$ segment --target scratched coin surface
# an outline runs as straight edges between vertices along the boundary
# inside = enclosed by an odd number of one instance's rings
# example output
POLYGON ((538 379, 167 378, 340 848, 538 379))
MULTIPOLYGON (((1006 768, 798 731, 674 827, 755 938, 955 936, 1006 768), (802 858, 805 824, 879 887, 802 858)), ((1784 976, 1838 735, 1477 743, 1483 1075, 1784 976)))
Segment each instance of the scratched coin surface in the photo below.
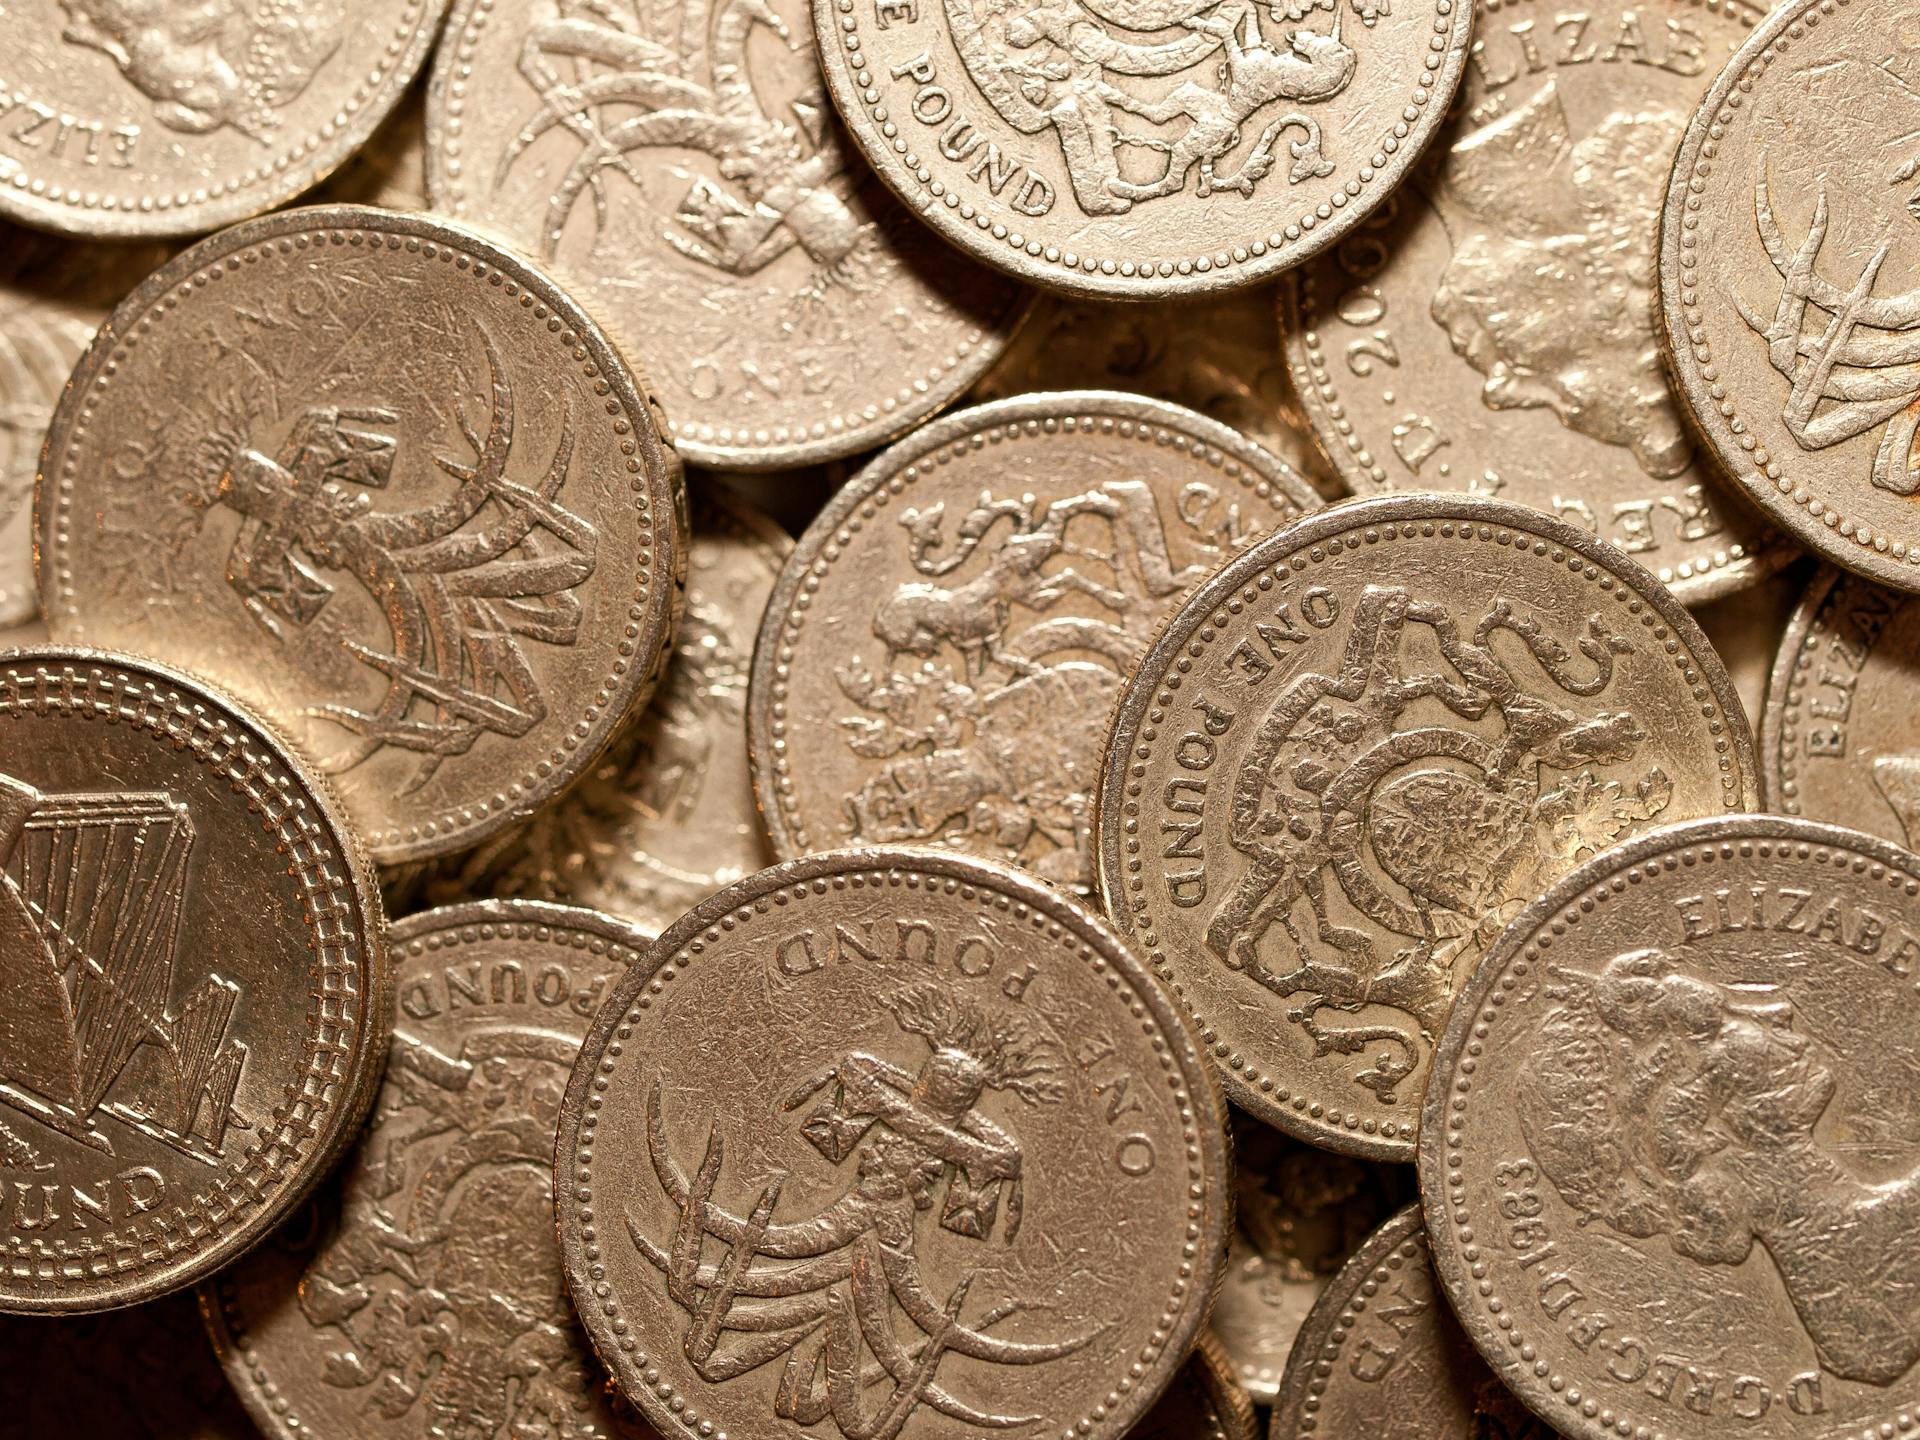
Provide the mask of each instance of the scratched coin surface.
POLYGON ((140 0, 8 0, 5 51, 0 57, 0 215, 82 237, 192 235, 271 209, 310 188, 354 153, 399 101, 435 40, 446 0, 209 0, 186 4, 140 0))
POLYGON ((428 113, 428 186, 435 209, 482 224, 557 265, 649 364, 675 445, 690 462, 731 469, 795 466, 866 450, 895 437, 957 398, 1000 352, 1027 301, 1019 285, 961 259, 909 215, 857 160, 822 89, 806 0, 459 0, 435 66, 428 113))
POLYGON ((1253 1401, 1237 1382, 1230 1366, 1211 1337, 1203 1335, 1194 1353, 1150 1411, 1128 1433, 1129 1440, 1255 1440, 1258 1430, 1253 1401))
POLYGON ((1282 286, 1285 354, 1308 415, 1339 474, 1355 490, 1477 491, 1551 511, 1629 551, 1689 603, 1759 579, 1773 561, 1778 538, 1719 476, 1712 453, 1699 451, 1663 368, 1654 303, 1657 218, 1679 136, 1714 75, 1763 11, 1738 0, 1608 0, 1557 11, 1532 0, 1482 0, 1458 112, 1393 201, 1282 286))
POLYGON ((1001 357, 974 387, 970 398, 985 402, 1033 392, 1095 388, 1135 393, 1185 406, 1237 430, 1286 462, 1329 501, 1348 494, 1310 437, 1274 342, 1271 286, 1252 290, 1158 302, 1121 304, 1053 295, 1042 296, 1001 357))
POLYGON ((1327 1153, 1234 1112, 1232 1118, 1236 1185, 1235 1230, 1224 1275, 1209 1320, 1209 1331, 1239 1385, 1259 1404, 1273 1403, 1299 1327, 1328 1281, 1376 1226, 1412 1196, 1411 1176, 1407 1168, 1327 1153))
POLYGON ((264 1434, 387 1440, 637 1437, 653 1435, 609 1389, 567 1299, 553 1232, 552 1153, 559 1100, 595 1008, 651 941, 649 936, 597 911, 534 902, 490 900, 412 914, 391 927, 396 993, 390 1058, 370 1123, 340 1175, 282 1231, 202 1288, 203 1307, 230 1379, 264 1434))
POLYGON ((1092 885, 1090 814, 1108 716, 1127 669, 1178 598, 1239 548, 1319 502, 1284 464, 1228 429, 1174 405, 1106 392, 1066 392, 998 401, 946 417, 885 452, 842 489, 800 540, 768 605, 755 657, 749 717, 755 783, 776 850, 786 857, 852 843, 934 843, 1023 865, 1051 880, 1085 889, 1092 885))
POLYGON ((226 1382, 202 1331, 192 1297, 182 1295, 108 1313, 50 1319, 42 1316, 0 1319, 0 1391, 8 1401, 0 1411, 0 1440, 46 1440, 50 1435, 71 1434, 99 1440, 257 1440, 257 1434, 226 1382))
POLYGON ((151 663, 94 651, 45 648, 0 656, 0 991, 0 1176, 10 1194, 0 1213, 0 1310, 43 1312, 102 1309, 135 1303, 195 1282, 256 1244, 295 1206, 355 1131, 379 1077, 390 994, 378 892, 340 806, 270 730, 218 693, 151 663))
POLYGON ((523 829, 481 846, 428 884, 431 899, 494 895, 577 902, 626 916, 656 932, 713 892, 773 862, 758 815, 748 768, 745 721, 749 664, 760 619, 791 541, 779 528, 719 486, 704 481, 692 490, 687 598, 673 658, 646 712, 623 733, 562 803, 542 811, 523 829))
POLYGON ((783 863, 724 890, 676 923, 601 1007, 563 1099, 555 1165, 563 1265, 589 1335, 621 1386, 665 1436, 808 1434, 950 1440, 983 1433, 1122 1437, 1178 1372, 1201 1327, 1225 1245, 1228 1182, 1222 1108, 1193 1040, 1170 997, 1099 917, 1067 894, 1008 867, 924 848, 864 847, 783 863))
POLYGON ((1920 844, 1920 737, 1913 720, 1920 703, 1920 601, 1846 572, 1824 569, 1808 588, 1781 641, 1770 684, 1760 737, 1767 809, 1864 830, 1910 846, 1920 844))
POLYGON ((1892 0, 1795 0, 1776 9, 1720 73, 1687 128, 1667 189, 1660 230, 1659 281, 1665 337, 1681 391, 1720 464, 1776 524, 1823 557, 1896 587, 1920 591, 1920 382, 1913 363, 1920 352, 1920 236, 1913 220, 1920 193, 1914 133, 1920 122, 1920 48, 1913 42, 1911 9, 1892 0))
POLYGON ((1673 596, 1627 555, 1542 512, 1469 495, 1356 500, 1300 521, 1246 551, 1191 595, 1139 664, 1116 711, 1098 798, 1099 880, 1110 911, 1188 1006, 1233 1100, 1258 1118, 1319 1146, 1382 1159, 1413 1159, 1420 1092, 1454 993, 1485 949, 1523 905, 1580 860, 1657 823, 1753 808, 1756 765, 1746 719, 1718 658, 1673 596))
POLYGON ((1920 856, 1865 833, 1779 816, 1751 815, 1666 828, 1585 864, 1518 916, 1462 993, 1439 1047, 1425 1106, 1418 1166, 1436 1270, 1471 1340, 1520 1398, 1568 1437, 1859 1437, 1899 1432, 1920 1403, 1920 1319, 1911 1298, 1920 1287, 1920 1073, 1903 1059, 1920 1017, 1920 856))
POLYGON ((918 214, 956 246, 1027 281, 1063 291, 1137 300, 1245 287, 1299 262, 1347 233, 1396 186, 1441 123, 1464 68, 1473 10, 1463 0, 1025 0, 811 0, 829 92, 869 161, 918 214))
POLYGON ((1459 1327, 1433 1273, 1420 1207, 1411 1205, 1386 1221, 1352 1254, 1305 1319, 1273 1412, 1269 1440, 1331 1440, 1331 1436, 1384 1440, 1552 1440, 1553 1433, 1523 1407, 1482 1362, 1459 1327))
POLYGON ((232 227, 180 256, 121 304, 86 354, 54 417, 36 503, 42 600, 55 638, 162 656, 224 684, 277 720, 330 773, 376 861, 392 864, 458 851, 511 826, 580 776, 651 689, 668 648, 685 569, 681 472, 636 381, 607 337, 545 273, 475 233, 432 217, 342 205, 293 211, 232 227))

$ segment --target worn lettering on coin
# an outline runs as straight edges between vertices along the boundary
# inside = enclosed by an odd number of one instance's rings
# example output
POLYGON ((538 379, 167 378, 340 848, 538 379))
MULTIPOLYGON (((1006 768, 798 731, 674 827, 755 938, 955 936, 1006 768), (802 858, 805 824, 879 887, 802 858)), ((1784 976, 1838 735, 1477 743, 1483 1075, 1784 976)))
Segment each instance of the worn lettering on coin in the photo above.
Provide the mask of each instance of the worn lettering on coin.
POLYGON ((431 217, 331 206, 252 221, 202 243, 150 279, 119 308, 87 354, 56 414, 39 493, 37 524, 43 601, 55 637, 163 655, 224 683, 277 719, 331 773, 376 859, 391 864, 458 850, 505 828, 576 779, 653 686, 680 603, 685 531, 679 468, 614 346, 545 274, 475 234, 431 217))
POLYGON ((1530 898, 1580 860, 1656 823, 1749 808, 1756 769, 1747 724, 1720 662, 1672 596, 1627 556, 1540 512, 1465 495, 1358 500, 1297 523, 1245 552, 1188 599, 1139 665, 1116 712, 1099 799, 1100 882, 1111 909, 1195 1015, 1233 1099, 1261 1119, 1317 1144, 1380 1158, 1411 1159, 1421 1084, 1454 993, 1486 947, 1530 898))

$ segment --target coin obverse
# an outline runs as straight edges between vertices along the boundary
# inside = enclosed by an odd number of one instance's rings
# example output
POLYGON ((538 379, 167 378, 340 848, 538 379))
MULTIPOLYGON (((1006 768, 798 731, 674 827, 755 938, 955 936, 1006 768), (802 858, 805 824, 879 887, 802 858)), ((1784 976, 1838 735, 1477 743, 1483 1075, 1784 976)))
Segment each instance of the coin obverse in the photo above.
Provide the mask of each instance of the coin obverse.
POLYGON ((1374 1440, 1428 1440, 1435 1437, 1481 1437, 1485 1440, 1552 1440, 1553 1433, 1528 1413, 1481 1361, 1456 1322, 1434 1275, 1420 1208, 1414 1204, 1388 1219, 1348 1259, 1305 1319, 1274 1408, 1268 1440, 1321 1440, 1334 1437, 1374 1440))
POLYGON ((650 937, 597 911, 535 902, 487 900, 408 915, 391 927, 396 990, 391 1055, 370 1123, 341 1172, 295 1222, 202 1288, 203 1307, 227 1373, 257 1424, 267 1436, 411 1440, 451 1434, 648 1438, 654 1433, 611 1396, 566 1295, 552 1228, 552 1145, 561 1094, 596 1006, 650 943, 650 937))
POLYGON ((1910 1298, 1920 1286, 1919 1075, 1890 1059, 1920 1022, 1920 857, 1865 833, 1785 817, 1752 815, 1664 828, 1584 865, 1519 915, 1463 991, 1439 1045, 1423 1116, 1419 1170, 1436 1269, 1470 1339, 1529 1407, 1569 1437, 1870 1436, 1900 1429, 1920 1404, 1920 1322, 1910 1298))
POLYGON ((1441 123, 1464 70, 1473 10, 1466 0, 1294 0, 1262 6, 1243 0, 1037 0, 1023 7, 976 0, 811 0, 828 90, 869 162, 921 217, 959 248, 1024 280, 1067 292, 1137 300, 1243 287, 1277 274, 1347 234, 1399 182, 1441 123))
POLYGON ((78 237, 195 235, 273 208, 313 186, 353 154, 401 99, 437 37, 446 0, 280 0, 264 5, 125 4, 120 0, 9 0, 0 82, 0 215, 78 237))
POLYGON ((1827 569, 1814 578, 1782 638, 1770 682, 1760 735, 1767 809, 1864 830, 1910 846, 1920 842, 1920 740, 1912 723, 1920 693, 1920 601, 1849 573, 1827 569))
POLYGON ((708 895, 774 862, 754 802, 745 735, 748 671, 756 631, 792 540, 778 526, 715 483, 692 488, 687 598, 673 657, 646 711, 624 731, 563 802, 542 811, 522 829, 481 846, 429 882, 427 893, 435 900, 494 895, 572 902, 611 911, 657 932, 708 895))
POLYGON ((672 441, 690 463, 733 469, 806 465, 870 449, 901 434, 959 397, 1004 347, 1029 298, 1016 283, 954 255, 865 171, 826 98, 816 62, 807 0, 689 0, 685 5, 583 5, 574 0, 457 0, 436 62, 428 110, 428 185, 434 208, 483 225, 560 267, 587 303, 633 341, 654 377, 672 441))
POLYGON ((0 1171, 13 1195, 0 1214, 0 1310, 49 1313, 129 1306, 193 1283, 257 1244, 292 1210, 352 1137, 379 1081, 391 995, 378 891, 352 831, 329 791, 261 722, 217 692, 153 663, 94 651, 49 648, 0 654, 0 1012, 0 1171))
POLYGON ((1230 554, 1319 502, 1287 466, 1227 428, 1175 405, 1107 392, 1083 390, 1002 400, 947 416, 885 452, 845 485, 801 538, 768 605, 756 649, 749 714, 755 785, 776 852, 788 857, 845 844, 936 842, 1028 867, 1052 881, 1092 887, 1091 810, 1108 716, 1126 672, 1170 606, 1230 554))
POLYGON ((1101 1439, 1123 1436, 1176 1375, 1200 1329, 1225 1247, 1228 1186, 1222 1107, 1177 1007, 1100 918, 1064 893, 1009 868, 941 851, 875 847, 789 861, 728 888, 674 924, 603 1005, 574 1070, 561 1111, 555 1187, 566 1276, 592 1340, 621 1386, 665 1436, 769 1437, 811 1425, 841 1436, 957 1437, 1022 1427, 1101 1439))
POLYGON ((433 217, 356 207, 320 207, 252 220, 206 240, 155 274, 116 310, 82 360, 54 416, 35 499, 41 593, 54 639, 154 653, 228 686, 276 720, 330 773, 376 861, 394 865, 457 851, 509 827, 574 782, 651 690, 669 648, 684 581, 686 521, 679 468, 636 381, 607 337, 545 273, 475 233, 433 217))
POLYGON ((1913 355, 1920 352, 1920 289, 1901 289, 1920 267, 1920 238, 1913 231, 1912 105, 1915 81, 1910 8, 1893 0, 1795 0, 1776 9, 1720 73, 1688 127, 1669 181, 1660 227, 1659 283, 1665 338, 1681 392, 1722 465, 1776 524, 1829 560, 1899 589, 1920 590, 1920 448, 1920 380, 1913 375, 1913 355))
POLYGON ((1284 350, 1307 414, 1340 476, 1355 490, 1476 491, 1552 512, 1626 549, 1689 604, 1758 580, 1780 559, 1778 537, 1726 484, 1711 453, 1699 451, 1663 366, 1653 295, 1659 209, 1681 133, 1713 76, 1763 12, 1738 0, 1598 0, 1565 17, 1533 0, 1482 0, 1458 112, 1389 203, 1282 285, 1284 350))
POLYGON ((1467 495, 1356 500, 1302 520, 1244 552, 1187 599, 1139 664, 1115 713, 1096 814, 1102 892, 1113 915, 1192 1013, 1232 1100, 1263 1121, 1324 1147, 1382 1159, 1413 1159, 1419 1094, 1454 992, 1507 920, 1579 860, 1656 823, 1752 808, 1756 766, 1746 719, 1718 658, 1672 594, 1622 552, 1538 511, 1467 495))

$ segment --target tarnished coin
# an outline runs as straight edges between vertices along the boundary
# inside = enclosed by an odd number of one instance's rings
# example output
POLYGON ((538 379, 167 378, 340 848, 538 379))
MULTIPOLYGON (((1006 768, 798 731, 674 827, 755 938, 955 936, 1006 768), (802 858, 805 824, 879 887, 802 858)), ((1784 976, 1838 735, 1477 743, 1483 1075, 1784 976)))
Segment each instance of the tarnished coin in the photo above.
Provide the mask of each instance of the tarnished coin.
POLYGON ((1531 1409, 1571 1437, 1854 1437, 1899 1433, 1919 1403, 1920 1181, 1920 1070, 1905 1060, 1920 1019, 1920 856, 1859 832, 1769 815, 1673 826, 1585 864, 1518 916, 1462 993, 1439 1046, 1425 1105, 1418 1165, 1436 1269, 1471 1340, 1531 1409))
POLYGON ((673 657, 647 711, 622 734, 562 804, 548 808, 521 830, 480 848, 428 884, 428 896, 507 895, 582 903, 626 916, 656 932, 716 890, 773 862, 753 799, 745 734, 748 673, 755 633, 791 540, 764 517, 710 483, 693 491, 686 606, 673 657))
POLYGON ((0 1432, 0 1440, 44 1440, 67 1434, 93 1440, 257 1440, 257 1435, 214 1360, 190 1296, 175 1296, 111 1313, 53 1319, 38 1316, 0 1319, 0 1432))
POLYGON ((1348 1260, 1304 1321, 1273 1414, 1268 1440, 1546 1440, 1554 1433, 1524 1409, 1479 1358, 1457 1324, 1435 1278, 1420 1209, 1412 1205, 1385 1222, 1348 1260))
POLYGON ((1758 727, 1764 710, 1770 672, 1787 626, 1818 566, 1805 555, 1741 591, 1691 607, 1691 613, 1724 663, 1745 711, 1758 727))
POLYGON ((790 861, 724 890, 675 924, 602 1006, 575 1067, 561 1111, 555 1184, 564 1267, 586 1328, 623 1389, 666 1436, 778 1435, 957 1437, 981 1432, 1121 1437, 1176 1375, 1201 1327, 1224 1249, 1229 1196, 1222 1110, 1196 1047, 1171 999, 1098 917, 1064 893, 1006 867, 926 849, 872 847, 790 861))
POLYGON ((1654 308, 1657 217, 1679 135, 1714 74, 1763 11, 1740 0, 1602 0, 1562 15, 1529 0, 1482 0, 1459 111, 1407 184, 1366 223, 1282 285, 1284 350, 1309 418, 1340 475, 1355 490, 1476 491, 1550 511, 1628 550, 1689 604, 1760 578, 1776 559, 1780 539, 1726 485, 1711 454, 1699 453, 1663 368, 1654 308))
POLYGON ((1764 787, 1769 810, 1869 831, 1909 845, 1920 844, 1920 737, 1913 720, 1920 703, 1920 601, 1849 573, 1823 570, 1808 588, 1779 645, 1760 731, 1764 787))
POLYGON ((963 250, 1024 280, 1076 293, 1138 301, 1241 288, 1277 274, 1346 235, 1397 184, 1441 123, 1465 65, 1474 8, 1459 0, 1036 0, 1016 6, 988 0, 811 0, 828 90, 874 169, 934 228, 963 250))
POLYGON ((340 1176, 290 1225, 202 1289, 203 1306, 230 1379, 266 1436, 342 1440, 427 1440, 431 1437, 640 1437, 653 1435, 609 1390, 567 1299, 552 1228, 552 1153, 558 1103, 591 1016, 650 938, 597 911, 521 901, 487 901, 412 914, 390 929, 397 992, 391 1055, 371 1122, 340 1176))
POLYGON ((632 339, 653 373, 674 444, 689 461, 730 469, 793 466, 856 453, 892 439, 957 398, 1000 352, 1027 300, 1019 286, 961 259, 913 220, 856 160, 822 89, 806 0, 689 0, 683 4, 606 4, 569 0, 458 0, 434 72, 428 112, 428 185, 434 208, 485 225, 560 266, 587 302, 632 339))
POLYGON ((1226 428, 1174 405, 1105 392, 1068 392, 995 402, 946 417, 884 453, 842 489, 801 539, 769 603, 756 650, 749 717, 755 784, 776 851, 787 857, 849 843, 930 842, 1023 865, 1058 883, 1092 885, 1091 806, 1109 714, 1127 669, 1178 598, 1236 550, 1319 502, 1283 463, 1226 428))
POLYGON ((1274 344, 1270 287, 1173 301, 1129 304, 1043 295, 1004 353, 971 392, 977 402, 1034 392, 1096 388, 1136 393, 1182 405, 1239 431, 1290 465, 1326 500, 1347 495, 1309 435, 1274 344))
POLYGON ((1440 125, 1464 69, 1473 9, 1463 0, 1026 0, 811 0, 829 92, 869 161, 923 219, 960 248, 1025 280, 1063 291, 1137 300, 1245 287, 1298 262, 1345 235, 1394 188, 1440 125))
POLYGON ((1487 946, 1527 901, 1581 860, 1657 823, 1752 808, 1756 765, 1746 720, 1718 658, 1672 595, 1624 553, 1547 514, 1474 496, 1433 495, 1356 500, 1303 520, 1246 551, 1189 598, 1138 666, 1116 711, 1099 793, 1100 883, 1110 909, 1193 1013, 1232 1098, 1258 1118, 1320 1146, 1383 1159, 1412 1159, 1421 1086, 1453 996, 1487 946))
POLYGON ((686 557, 680 471, 631 372, 603 333, 543 271, 472 232, 425 215, 327 206, 274 215, 212 236, 158 272, 115 311, 78 368, 54 418, 35 503, 42 599, 54 637, 162 656, 225 684, 280 722, 331 775, 377 861, 392 864, 458 851, 514 824, 581 775, 654 684, 678 612, 686 557))
POLYGON ((1210 1332, 1240 1386, 1258 1403, 1272 1403, 1301 1323, 1331 1277, 1381 1221, 1412 1197, 1411 1173, 1406 1168, 1337 1155, 1304 1144, 1234 1112, 1233 1121, 1236 1185, 1235 1229, 1227 1263, 1209 1320, 1210 1332))
POLYGON ((1920 196, 1913 136, 1920 123, 1920 50, 1913 41, 1911 8, 1897 0, 1794 0, 1777 8, 1727 64, 1692 117, 1670 176, 1660 228, 1659 282, 1666 341, 1682 393, 1719 461, 1770 518, 1823 557, 1888 584, 1920 591, 1920 446, 1920 383, 1913 366, 1920 349, 1920 236, 1913 223, 1920 196))
POLYGON ((354 836, 328 791, 256 719, 217 693, 149 662, 92 651, 48 648, 0 654, 0 1011, 0 1175, 11 1195, 0 1211, 0 1310, 44 1312, 102 1309, 135 1303, 195 1282, 260 1242, 296 1205, 355 1131, 379 1079, 391 996, 378 894, 354 836))
POLYGON ((435 41, 446 0, 282 0, 252 4, 229 0, 9 0, 0 70, 0 214, 76 236, 192 235, 281 205, 322 179, 360 146, 400 99, 435 41))
POLYGON ((1229 1365, 1211 1338, 1203 1334, 1195 1352, 1146 1416, 1128 1434, 1128 1440, 1256 1440, 1257 1420, 1252 1400, 1236 1381, 1229 1365))

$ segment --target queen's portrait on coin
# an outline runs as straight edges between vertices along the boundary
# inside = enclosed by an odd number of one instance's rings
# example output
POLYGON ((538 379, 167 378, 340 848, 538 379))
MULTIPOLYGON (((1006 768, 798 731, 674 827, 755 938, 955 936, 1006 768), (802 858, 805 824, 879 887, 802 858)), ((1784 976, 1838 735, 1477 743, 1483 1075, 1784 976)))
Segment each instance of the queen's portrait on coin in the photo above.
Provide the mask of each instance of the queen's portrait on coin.
POLYGON ((1835 1073, 1819 1041, 1795 1029, 1794 1008, 1771 987, 1732 987, 1685 973, 1666 952, 1645 948, 1617 955, 1596 973, 1551 966, 1538 1067, 1539 1105, 1521 1111, 1521 1124, 1541 1168, 1580 1219, 1638 1239, 1664 1234, 1675 1252, 1704 1265, 1741 1265, 1757 1242, 1774 1261, 1791 1303, 1826 1369, 1846 1379, 1886 1386, 1920 1360, 1920 1170, 1878 1185, 1855 1176, 1814 1134, 1836 1091, 1835 1073))

